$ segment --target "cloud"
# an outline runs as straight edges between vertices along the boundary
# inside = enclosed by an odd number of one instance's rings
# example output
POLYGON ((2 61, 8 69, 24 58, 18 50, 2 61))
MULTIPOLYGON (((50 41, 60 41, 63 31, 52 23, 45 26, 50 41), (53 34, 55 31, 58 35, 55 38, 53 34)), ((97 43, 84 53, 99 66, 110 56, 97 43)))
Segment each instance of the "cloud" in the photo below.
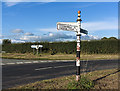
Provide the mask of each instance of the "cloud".
POLYGON ((15 29, 11 31, 14 33, 23 33, 25 32, 21 29, 15 29))
POLYGON ((20 39, 20 40, 25 41, 40 41, 41 37, 39 36, 22 36, 20 39))
MULTIPOLYGON (((22 43, 29 42, 33 42, 40 41, 38 42, 45 41, 51 42, 58 41, 75 41, 76 39, 76 35, 72 35, 60 32, 58 33, 52 33, 50 32, 49 34, 41 36, 33 35, 31 36, 30 34, 32 33, 26 33, 27 35, 24 34, 24 35, 16 37, 17 38, 13 38, 13 37, 10 39, 12 43, 22 43)), ((101 39, 99 37, 91 35, 87 35, 83 34, 82 33, 81 40, 94 40, 97 39, 95 40, 101 39)), ((0 39, 0 43, 2 43, 2 39, 0 39)))
POLYGON ((56 33, 52 34, 54 33, 49 33, 48 35, 40 36, 34 36, 36 35, 32 36, 23 36, 19 39, 21 40, 28 41, 55 41, 59 39, 59 40, 63 39, 67 39, 74 38, 70 35, 67 35, 63 33, 56 33))
POLYGON ((86 36, 81 36, 81 40, 98 40, 101 39, 97 36, 89 35, 84 35, 86 36))
MULTIPOLYGON (((68 0, 70 1, 66 0, 2 0, 2 2, 5 2, 6 6, 10 7, 18 4, 21 2, 88 2, 90 1, 88 0, 68 0)), ((91 0, 90 2, 119 2, 119 0, 91 0)), ((87 7, 89 6, 91 5, 87 5, 87 7)), ((86 7, 86 6, 85 5, 85 7, 86 7)))
POLYGON ((27 33, 24 33, 24 35, 29 36, 33 36, 34 34, 29 32, 25 32, 27 33))
POLYGON ((68 0, 70 1, 66 0, 1 0, 4 2, 118 2, 120 0, 90 0, 92 1, 88 0, 68 0))
POLYGON ((87 29, 88 31, 100 31, 100 30, 118 30, 118 24, 117 24, 118 22, 117 21, 112 21, 112 20, 111 21, 97 21, 97 22, 86 22, 86 23, 82 23, 82 25, 81 25, 83 29, 87 29), (112 21, 112 22, 111 21, 112 21))
POLYGON ((3 39, 0 39, 0 44, 2 44, 3 39))
POLYGON ((18 4, 18 2, 7 2, 4 4, 8 7, 10 7, 18 4))
POLYGON ((13 43, 25 43, 25 41, 13 39, 10 41, 13 43))
MULTIPOLYGON (((95 31, 108 30, 118 30, 118 19, 114 17, 109 17, 111 18, 107 18, 107 19, 103 21, 99 21, 87 22, 81 24, 81 27, 84 29, 88 30, 88 32, 89 32, 93 31, 91 32, 95 31)), ((56 32, 57 30, 56 26, 55 28, 41 28, 35 29, 39 31, 43 31, 46 32, 44 31, 49 32, 56 32)))
POLYGON ((50 35, 51 37, 55 35, 53 33, 49 33, 49 37, 50 35))
POLYGON ((2 0, 2 2, 55 2, 57 0, 2 0))
POLYGON ((69 39, 73 37, 71 35, 67 35, 63 33, 56 33, 52 34, 54 33, 49 33, 48 35, 42 36, 23 36, 19 39, 26 41, 55 41, 59 39, 59 40, 64 39, 69 39))
POLYGON ((57 30, 57 28, 37 28, 39 29, 35 29, 39 31, 43 31, 46 32, 44 31, 49 32, 56 32, 57 30))
MULTIPOLYGON (((76 36, 74 35, 75 36, 71 35, 70 35, 63 33, 49 33, 48 35, 40 36, 34 36, 36 35, 32 36, 23 36, 19 39, 22 41, 30 42, 41 41, 46 41, 50 42, 57 41, 67 41, 76 40, 76 36)), ((96 40, 101 38, 95 36, 89 35, 82 35, 81 39, 84 40, 92 40, 96 39, 96 40)))
POLYGON ((45 3, 50 2, 55 2, 57 0, 3 0, 1 1, 6 3, 4 4, 8 7, 10 7, 18 4, 22 2, 47 2, 45 3))
MULTIPOLYGON (((25 43, 25 41, 14 39, 10 39, 12 43, 25 43)), ((0 43, 1 45, 4 39, 0 39, 0 43)))

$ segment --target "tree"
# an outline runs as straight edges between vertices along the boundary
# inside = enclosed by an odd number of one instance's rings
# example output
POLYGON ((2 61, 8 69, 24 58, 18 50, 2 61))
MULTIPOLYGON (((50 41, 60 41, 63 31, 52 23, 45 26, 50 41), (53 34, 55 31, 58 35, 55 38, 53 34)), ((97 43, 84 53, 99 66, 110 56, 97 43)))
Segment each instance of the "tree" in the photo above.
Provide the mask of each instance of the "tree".
POLYGON ((107 37, 103 37, 103 38, 100 39, 102 40, 107 40, 108 38, 107 37))
POLYGON ((7 44, 11 44, 11 40, 9 39, 4 39, 2 42, 3 45, 7 44))
POLYGON ((115 37, 110 37, 109 40, 117 40, 117 38, 115 37))

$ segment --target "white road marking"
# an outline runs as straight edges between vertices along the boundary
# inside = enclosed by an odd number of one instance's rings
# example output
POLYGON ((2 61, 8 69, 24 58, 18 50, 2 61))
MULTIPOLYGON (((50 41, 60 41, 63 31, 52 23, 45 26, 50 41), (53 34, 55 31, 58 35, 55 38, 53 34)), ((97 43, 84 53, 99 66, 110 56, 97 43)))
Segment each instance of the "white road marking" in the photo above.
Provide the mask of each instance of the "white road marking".
POLYGON ((62 66, 50 67, 43 68, 35 69, 36 70, 44 70, 54 68, 59 68, 66 67, 75 66, 73 65, 66 65, 68 66, 64 65, 66 66, 62 66))
POLYGON ((23 64, 23 62, 16 62, 16 64, 23 64))
POLYGON ((58 61, 54 61, 57 62, 62 62, 60 60, 56 60, 58 61))
POLYGON ((56 60, 56 62, 67 62, 74 61, 76 60, 56 60))
POLYGON ((39 61, 42 62, 48 62, 46 61, 39 61))
POLYGON ((26 63, 33 63, 31 62, 23 62, 26 63))
POLYGON ((4 63, 0 63, 0 65, 6 65, 4 63))
POLYGON ((5 64, 11 65, 12 64, 16 64, 14 63, 7 63, 5 64))
POLYGON ((2 65, 6 65, 4 64, 2 63, 2 65))
POLYGON ((50 62, 54 62, 52 61, 47 61, 50 62))
POLYGON ((33 61, 33 63, 40 63, 37 61, 33 61))
POLYGON ((53 68, 51 67, 45 67, 47 68, 43 68, 35 69, 36 70, 43 70, 53 68))
MULTIPOLYGON (((55 60, 53 61, 39 61, 27 62, 21 62, 9 63, 4 63, 6 64, 1 63, 0 65, 4 65, 17 64, 26 64, 33 63, 37 63, 44 62, 42 63, 49 62, 70 62, 67 60, 55 60)), ((61 66, 57 67, 53 67, 55 68, 64 67, 68 67, 66 66, 61 66)), ((70 61, 71 61, 71 60, 70 59, 70 61)))
POLYGON ((66 66, 57 66, 53 68, 59 68, 64 67, 75 66, 73 65, 66 65, 68 66, 64 65, 66 66))

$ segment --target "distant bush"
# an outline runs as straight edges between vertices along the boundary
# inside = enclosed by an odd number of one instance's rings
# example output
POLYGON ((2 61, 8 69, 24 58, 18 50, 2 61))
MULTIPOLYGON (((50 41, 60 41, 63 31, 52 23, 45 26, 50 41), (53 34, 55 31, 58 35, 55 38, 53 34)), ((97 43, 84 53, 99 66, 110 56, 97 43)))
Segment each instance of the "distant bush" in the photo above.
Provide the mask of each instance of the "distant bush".
POLYGON ((103 38, 100 39, 103 40, 117 40, 117 38, 116 37, 112 37, 108 38, 107 37, 103 37, 103 38))
POLYGON ((7 39, 3 39, 2 43, 3 45, 10 44, 11 44, 11 40, 7 39))

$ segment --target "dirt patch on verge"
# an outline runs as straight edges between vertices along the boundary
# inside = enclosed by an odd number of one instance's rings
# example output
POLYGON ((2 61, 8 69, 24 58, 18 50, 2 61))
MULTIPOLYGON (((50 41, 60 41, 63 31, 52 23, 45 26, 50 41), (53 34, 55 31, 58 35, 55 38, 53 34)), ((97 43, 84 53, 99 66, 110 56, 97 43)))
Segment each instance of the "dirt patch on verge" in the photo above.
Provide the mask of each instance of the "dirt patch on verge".
POLYGON ((119 77, 118 74, 120 74, 120 70, 116 69, 113 69, 109 70, 102 70, 98 71, 90 72, 87 74, 85 75, 88 77, 92 80, 93 80, 95 84, 94 89, 118 89, 118 84, 119 86, 118 81, 119 80, 118 77, 119 77))

